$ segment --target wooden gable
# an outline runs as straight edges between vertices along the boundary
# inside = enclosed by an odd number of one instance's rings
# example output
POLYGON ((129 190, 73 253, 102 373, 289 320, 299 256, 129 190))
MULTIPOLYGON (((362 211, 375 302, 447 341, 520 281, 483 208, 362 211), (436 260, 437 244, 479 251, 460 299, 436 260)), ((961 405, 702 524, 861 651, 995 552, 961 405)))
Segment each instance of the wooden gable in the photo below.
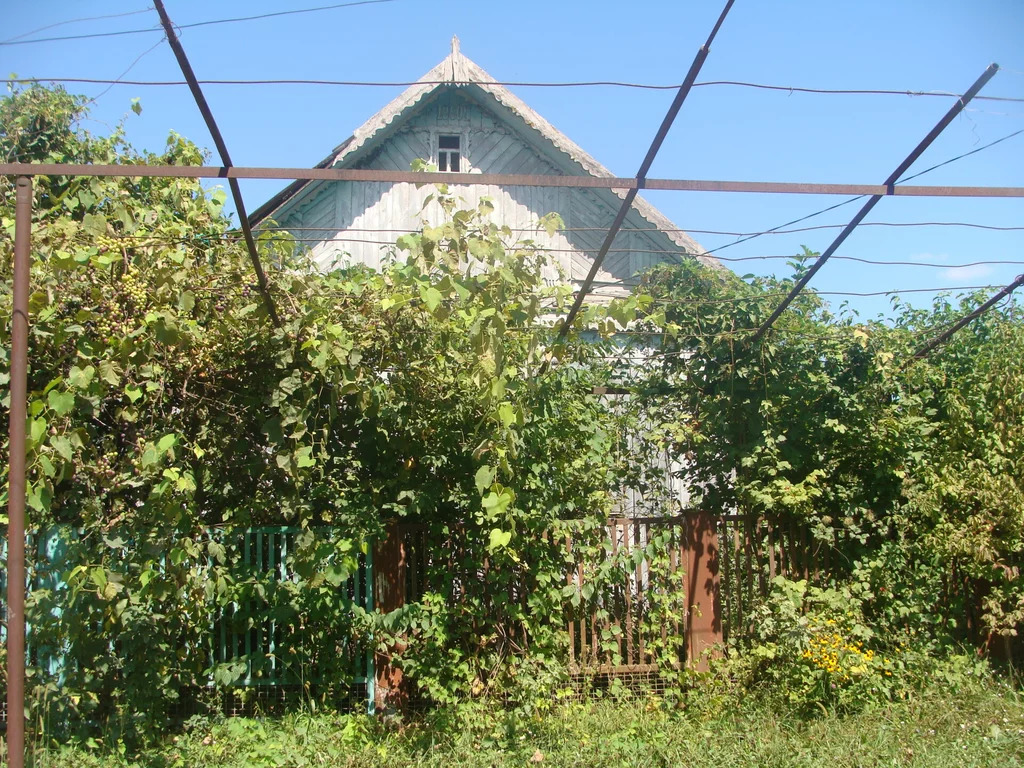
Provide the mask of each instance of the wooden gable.
MULTIPOLYGON (((459 145, 460 172, 612 176, 604 168, 461 53, 455 43, 451 55, 371 119, 318 166, 406 171, 417 158, 437 162, 439 137, 445 136, 459 145)), ((268 217, 290 230, 312 250, 315 260, 324 268, 359 263, 378 269, 398 235, 421 227, 423 221, 439 224, 444 214, 435 203, 422 207, 432 188, 400 183, 360 182, 296 182, 253 214, 254 224, 268 217)), ((579 282, 584 277, 620 205, 620 197, 612 190, 507 186, 452 186, 452 191, 472 207, 484 196, 494 202, 493 220, 513 229, 521 239, 532 239, 553 251, 563 277, 579 282), (555 211, 562 217, 566 229, 551 236, 536 228, 540 217, 555 211)), ((638 272, 657 264, 691 258, 718 265, 701 247, 644 200, 637 198, 596 280, 594 295, 621 295, 638 272)))

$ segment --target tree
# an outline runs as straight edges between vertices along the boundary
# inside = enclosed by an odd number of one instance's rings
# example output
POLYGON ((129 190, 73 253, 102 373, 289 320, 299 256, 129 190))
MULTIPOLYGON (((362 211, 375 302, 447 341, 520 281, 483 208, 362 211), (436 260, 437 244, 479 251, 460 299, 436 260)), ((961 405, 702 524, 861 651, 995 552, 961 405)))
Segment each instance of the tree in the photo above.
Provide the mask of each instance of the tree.
POLYGON ((647 276, 642 287, 655 301, 649 327, 667 335, 663 351, 638 379, 645 409, 657 414, 661 441, 687 460, 686 474, 696 485, 695 503, 810 526, 817 540, 840 548, 847 566, 830 574, 834 580, 863 579, 873 617, 888 632, 914 627, 940 643, 955 639, 990 643, 995 636, 1016 636, 1024 616, 1021 585, 1024 470, 1021 459, 1024 324, 1014 303, 990 311, 925 360, 906 364, 918 345, 982 302, 984 296, 939 297, 930 311, 896 304, 893 322, 863 321, 851 313, 836 314, 815 294, 804 291, 758 345, 748 341, 799 276, 806 253, 796 261, 794 279, 745 279, 692 264, 661 268, 647 276))
MULTIPOLYGON (((544 318, 564 301, 569 290, 541 281, 544 255, 488 220, 489 202, 464 212, 443 187, 437 192, 450 221, 398 239, 392 265, 380 274, 358 269, 321 274, 287 235, 262 233, 258 241, 283 327, 272 328, 257 297, 243 246, 223 209, 224 192, 208 192, 191 178, 38 178, 34 205, 29 395, 29 500, 31 529, 43 537, 60 531, 60 562, 39 565, 31 605, 32 643, 63 659, 61 686, 37 669, 31 679, 59 710, 101 721, 127 712, 155 719, 187 687, 212 678, 223 685, 281 662, 305 665, 301 679, 345 680, 352 651, 378 619, 348 604, 344 584, 389 517, 416 520, 457 545, 466 590, 461 609, 441 611, 421 635, 405 624, 408 641, 420 650, 462 649, 421 672, 423 678, 466 689, 503 659, 527 656, 529 644, 494 639, 515 624, 530 626, 534 640, 551 652, 556 630, 547 613, 561 604, 563 557, 539 536, 560 516, 600 520, 609 506, 619 467, 610 450, 616 418, 592 393, 598 348, 572 340, 553 349, 567 365, 546 366, 553 329, 544 318), (211 659, 211 625, 229 620, 278 629, 277 658, 211 659), (265 523, 297 528, 284 579, 247 566, 238 530, 265 523), (532 578, 529 605, 491 599, 532 578)), ((203 154, 174 133, 162 154, 136 153, 117 132, 103 139, 74 130, 84 102, 63 92, 35 87, 15 93, 1 104, 3 156, 20 161, 200 164, 203 154)), ((13 249, 12 197, 4 195, 2 249, 13 249)), ((10 294, 2 295, 0 338, 9 339, 10 294)))

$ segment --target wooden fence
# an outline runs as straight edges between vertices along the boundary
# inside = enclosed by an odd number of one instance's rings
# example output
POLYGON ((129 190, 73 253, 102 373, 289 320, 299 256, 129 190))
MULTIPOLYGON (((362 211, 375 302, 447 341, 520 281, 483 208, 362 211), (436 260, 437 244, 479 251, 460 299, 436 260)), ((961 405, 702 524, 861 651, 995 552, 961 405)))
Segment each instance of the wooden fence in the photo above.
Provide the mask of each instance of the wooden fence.
MULTIPOLYGON (((777 575, 814 580, 831 573, 837 551, 815 540, 806 526, 737 514, 715 515, 696 513, 667 518, 617 517, 606 521, 603 546, 584 546, 570 534, 551 544, 553 554, 565 561, 565 584, 574 588, 576 599, 566 598, 561 615, 552 618, 565 626, 570 669, 580 673, 655 673, 665 665, 701 664, 703 654, 729 639, 751 631, 752 612, 777 575)), ((393 525, 388 537, 361 559, 357 573, 340 587, 348 604, 385 612, 418 600, 430 589, 458 602, 471 580, 478 580, 485 574, 460 571, 459 562, 467 531, 451 533, 443 540, 432 539, 426 525, 393 525)), ((255 604, 232 604, 215 614, 211 630, 211 662, 234 667, 233 685, 277 687, 294 682, 294 671, 278 662, 285 639, 272 616, 255 604)), ((259 528, 239 532, 240 569, 284 581, 293 579, 289 563, 297 530, 289 528, 259 528)), ((401 673, 391 665, 388 653, 364 654, 351 648, 351 683, 366 685, 371 701, 386 707, 388 694, 401 689, 401 673)), ((32 585, 42 587, 41 579, 59 579, 65 539, 51 536, 37 546, 32 585)), ((33 643, 33 662, 59 678, 64 662, 61 649, 40 648, 33 643)), ((513 582, 507 585, 509 600, 525 603, 528 586, 513 582)), ((600 530, 587 538, 588 545, 601 540, 600 530)), ((59 592, 62 585, 45 583, 59 592)))
MULTIPOLYGON (((729 639, 749 632, 753 607, 770 591, 772 579, 778 575, 815 580, 828 573, 836 551, 813 537, 807 526, 793 521, 771 521, 751 515, 691 513, 673 517, 615 517, 606 522, 603 555, 579 555, 571 534, 561 543, 567 553, 565 583, 576 588, 581 597, 574 602, 566 600, 564 619, 568 640, 568 657, 572 670, 616 673, 653 672, 666 663, 700 665, 703 655, 729 639), (594 577, 604 563, 604 579, 594 577), (609 579, 608 561, 613 564, 609 579)), ((428 589, 440 590, 455 601, 466 578, 482 578, 483 574, 461 574, 456 566, 458 546, 451 541, 433 542, 425 525, 403 524, 397 530, 396 563, 388 566, 386 556, 378 555, 377 572, 394 567, 401 584, 395 605, 418 600, 428 589), (431 583, 431 572, 446 574, 447 584, 431 583)), ((509 587, 511 599, 519 599, 523 590, 514 584, 509 587)))
POLYGON ((752 630, 752 610, 770 592, 773 578, 780 576, 795 579, 805 579, 813 583, 822 582, 832 575, 836 567, 844 568, 848 561, 841 553, 850 542, 844 542, 841 548, 815 538, 807 524, 792 520, 771 520, 754 515, 726 514, 718 518, 718 543, 722 565, 721 580, 723 640, 743 637, 752 630))

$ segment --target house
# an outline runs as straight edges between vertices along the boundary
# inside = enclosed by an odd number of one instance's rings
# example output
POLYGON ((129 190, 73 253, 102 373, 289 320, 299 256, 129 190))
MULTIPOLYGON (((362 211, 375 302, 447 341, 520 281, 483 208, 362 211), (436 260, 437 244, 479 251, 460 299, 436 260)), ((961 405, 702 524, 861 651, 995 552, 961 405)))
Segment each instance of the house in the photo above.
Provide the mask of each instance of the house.
MULTIPOLYGON (((612 177, 610 172, 460 51, 458 38, 453 38, 451 54, 366 122, 318 164, 318 168, 408 171, 417 158, 434 163, 441 172, 612 177)), ((270 218, 310 248, 316 263, 326 269, 358 263, 379 269, 382 256, 401 233, 420 228, 424 219, 433 225, 441 223, 443 213, 437 203, 422 207, 432 189, 408 183, 317 181, 295 181, 252 214, 253 226, 270 218)), ((481 197, 490 197, 495 207, 491 220, 555 253, 563 276, 578 284, 583 280, 621 204, 621 193, 612 190, 560 187, 453 185, 451 190, 473 208, 481 197), (553 211, 560 215, 565 228, 551 236, 538 228, 539 218, 553 211)), ((718 267, 718 261, 705 255, 702 247, 645 200, 638 196, 597 276, 591 295, 596 299, 626 294, 635 275, 656 264, 693 258, 718 267)))
MULTIPOLYGON (((453 37, 451 54, 361 126, 317 165, 321 168, 408 171, 418 158, 434 164, 440 172, 613 177, 609 171, 461 52, 458 39, 453 37)), ((255 228, 270 219, 310 249, 314 261, 323 269, 360 264, 376 269, 401 234, 420 229, 424 220, 435 226, 442 223, 444 213, 435 200, 423 207, 433 188, 412 183, 297 180, 254 212, 249 221, 255 228)), ((590 271, 595 257, 621 206, 622 193, 599 188, 454 185, 449 190, 474 208, 482 197, 489 197, 495 207, 490 219, 551 252, 562 274, 545 275, 553 280, 563 276, 578 286, 590 271), (551 235, 537 225, 541 218, 552 212, 559 214, 565 227, 551 235)), ((637 274, 653 266, 693 258, 716 268, 721 264, 648 202, 637 196, 588 296, 597 301, 627 294, 637 274)), ((717 546, 713 525, 704 516, 687 519, 683 534, 690 582, 688 606, 695 609, 688 628, 691 658, 697 659, 701 650, 721 640, 721 607, 718 599, 717 546)), ((397 532, 378 545, 374 555, 374 594, 380 610, 393 610, 404 603, 406 554, 397 532)), ((377 706, 383 706, 400 686, 401 673, 381 656, 375 673, 377 706)), ((665 474, 667 497, 685 505, 689 492, 673 457, 666 455, 658 464, 665 474)), ((642 519, 646 501, 630 490, 619 505, 622 514, 642 519)), ((613 537, 626 537, 627 526, 615 527, 613 537)))

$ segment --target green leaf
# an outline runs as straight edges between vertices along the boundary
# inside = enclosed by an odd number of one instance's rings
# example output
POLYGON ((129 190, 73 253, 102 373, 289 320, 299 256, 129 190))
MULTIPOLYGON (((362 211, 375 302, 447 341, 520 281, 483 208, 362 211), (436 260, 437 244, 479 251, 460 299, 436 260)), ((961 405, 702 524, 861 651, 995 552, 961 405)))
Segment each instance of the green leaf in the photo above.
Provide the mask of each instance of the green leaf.
POLYGON ((34 511, 44 513, 49 511, 52 499, 52 494, 48 486, 42 483, 39 483, 31 488, 26 500, 29 507, 34 511))
POLYGON ((43 418, 35 418, 33 419, 29 419, 29 437, 32 441, 32 442, 37 444, 41 442, 46 432, 48 425, 47 421, 43 418))
POLYGON ((68 380, 71 385, 79 389, 87 389, 95 376, 95 368, 90 365, 83 369, 73 365, 69 373, 68 380))
POLYGON ((261 431, 266 434, 271 443, 279 443, 283 441, 283 432, 280 418, 275 416, 265 421, 262 426, 261 431))
POLYGON ((482 494, 485 490, 489 488, 493 482, 496 475, 495 469, 485 465, 478 469, 475 476, 475 482, 478 492, 482 494))
POLYGON ((177 435, 173 433, 169 433, 160 438, 156 447, 158 452, 162 453, 171 449, 177 443, 177 435))
POLYGON ((51 390, 47 397, 47 401, 50 408, 59 416, 65 415, 73 410, 75 405, 75 395, 67 392, 59 392, 56 390, 51 390))
POLYGON ((100 363, 99 370, 102 379, 112 386, 118 386, 120 382, 120 370, 118 365, 111 361, 104 361, 100 363))
POLYGON ((194 478, 191 472, 182 472, 176 483, 177 490, 189 493, 197 491, 197 487, 194 478))
POLYGON ((503 427, 507 428, 516 422, 516 408, 510 403, 504 402, 499 405, 498 411, 498 415, 503 427))
POLYGON ((56 470, 53 464, 48 457, 44 455, 39 455, 39 462, 44 475, 49 478, 53 478, 56 474, 56 470))
POLYGON ((83 218, 81 225, 82 230, 87 234, 93 237, 105 236, 107 232, 107 223, 105 218, 100 215, 92 213, 87 213, 83 218))
POLYGON ((143 393, 141 389, 136 387, 131 386, 127 386, 124 391, 126 395, 132 403, 136 402, 142 397, 143 393))
POLYGON ((443 299, 442 294, 435 287, 420 287, 420 296, 429 311, 433 314, 443 299))
POLYGON ((73 448, 69 439, 62 435, 51 437, 49 442, 51 446, 57 454, 67 461, 73 460, 73 448))
POLYGON ((348 570, 342 565, 335 564, 328 567, 324 573, 326 580, 334 587, 340 586, 349 576, 348 570))
POLYGON ((512 493, 507 490, 503 490, 499 493, 491 492, 484 496, 481 502, 483 508, 488 514, 490 519, 494 519, 506 512, 513 499, 512 493))
POLYGON ((316 462, 311 456, 312 448, 308 446, 296 450, 294 455, 296 464, 299 468, 303 468, 315 466, 316 462))
POLYGON ((404 234, 397 238, 396 244, 399 250, 404 251, 414 251, 416 248, 420 238, 418 234, 404 234))
POLYGON ((210 541, 207 546, 208 554, 215 559, 218 563, 223 564, 226 562, 226 548, 218 542, 210 541))
POLYGON ((160 455, 154 446, 150 442, 142 453, 141 464, 143 468, 149 467, 159 462, 160 458, 160 455))
POLYGON ((553 236, 558 231, 564 229, 564 223, 560 215, 557 213, 552 212, 544 216, 540 219, 540 224, 549 236, 553 236))
POLYGON ((495 528, 490 531, 488 549, 492 552, 505 547, 509 544, 512 535, 510 531, 505 531, 495 528))

